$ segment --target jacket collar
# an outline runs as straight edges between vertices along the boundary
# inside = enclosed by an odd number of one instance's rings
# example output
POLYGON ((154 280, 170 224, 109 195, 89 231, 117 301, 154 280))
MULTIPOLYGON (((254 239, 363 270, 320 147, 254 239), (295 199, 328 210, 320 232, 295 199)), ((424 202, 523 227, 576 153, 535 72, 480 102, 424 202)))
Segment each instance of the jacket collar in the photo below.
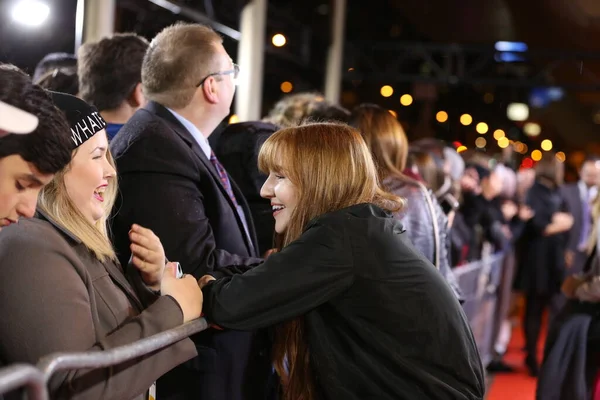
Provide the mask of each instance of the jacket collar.
POLYGON ((360 218, 376 217, 379 218, 393 218, 391 213, 372 203, 361 203, 327 213, 316 217, 307 224, 307 228, 325 219, 336 218, 343 218, 349 215, 360 218))

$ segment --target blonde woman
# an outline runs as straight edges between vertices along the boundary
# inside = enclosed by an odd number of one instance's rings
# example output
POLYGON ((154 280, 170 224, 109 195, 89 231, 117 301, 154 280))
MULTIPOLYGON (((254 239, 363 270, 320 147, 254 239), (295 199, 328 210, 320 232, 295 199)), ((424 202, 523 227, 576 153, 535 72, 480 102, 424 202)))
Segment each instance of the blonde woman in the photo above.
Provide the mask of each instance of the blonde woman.
POLYGON ((478 351, 467 321, 451 290, 431 263, 414 249, 401 225, 390 213, 403 207, 400 198, 385 192, 379 187, 377 172, 369 151, 359 132, 345 125, 314 124, 280 130, 268 139, 260 150, 259 165, 262 171, 269 174, 260 194, 272 204, 279 251, 270 256, 263 264, 243 274, 212 281, 207 277, 201 278, 205 298, 204 311, 211 321, 224 328, 247 330, 275 326, 273 361, 281 378, 283 400, 384 399, 483 399, 484 379, 478 351))
MULTIPOLYGON (((3 320, 0 326, 0 360, 5 364, 24 362, 37 363, 40 358, 53 352, 104 350, 129 343, 174 327, 199 316, 202 303, 201 292, 192 276, 177 280, 171 267, 165 273, 165 254, 159 239, 151 231, 134 225, 130 233, 133 265, 126 272, 118 263, 106 230, 106 221, 116 196, 117 186, 114 164, 109 152, 104 122, 95 109, 76 97, 55 93, 52 98, 70 123, 73 148, 71 161, 41 192, 37 217, 5 228, 0 236, 0 310, 3 320)), ((172 346, 124 364, 97 370, 72 370, 55 374, 49 383, 52 399, 143 399, 154 391, 153 382, 170 369, 197 355, 192 340, 186 339, 172 346)))

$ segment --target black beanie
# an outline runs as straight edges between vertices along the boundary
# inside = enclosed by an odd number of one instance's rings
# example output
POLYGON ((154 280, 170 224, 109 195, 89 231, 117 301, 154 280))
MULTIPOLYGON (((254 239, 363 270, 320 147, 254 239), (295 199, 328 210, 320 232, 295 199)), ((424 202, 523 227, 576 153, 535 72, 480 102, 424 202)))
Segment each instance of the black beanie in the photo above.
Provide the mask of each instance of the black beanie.
POLYGON ((491 172, 491 170, 482 166, 478 164, 471 164, 467 165, 467 168, 472 168, 476 170, 479 176, 480 181, 481 180, 485 178, 490 176, 491 172))
POLYGON ((77 97, 68 94, 50 91, 53 101, 57 108, 63 111, 70 126, 71 130, 71 138, 73 142, 73 149, 77 148, 89 139, 95 134, 106 127, 106 123, 100 115, 95 107, 90 105, 83 100, 77 97))

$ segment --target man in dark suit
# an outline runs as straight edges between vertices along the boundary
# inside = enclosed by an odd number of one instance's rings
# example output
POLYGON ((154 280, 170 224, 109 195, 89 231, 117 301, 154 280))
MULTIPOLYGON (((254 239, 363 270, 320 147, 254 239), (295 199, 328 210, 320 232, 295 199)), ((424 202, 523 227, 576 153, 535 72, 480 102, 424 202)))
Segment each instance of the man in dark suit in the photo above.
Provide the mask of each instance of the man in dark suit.
POLYGON ((600 160, 596 158, 589 158, 583 164, 580 171, 580 181, 566 185, 561 188, 562 196, 574 220, 573 226, 570 231, 567 250, 565 256, 565 262, 570 274, 581 272, 587 258, 587 243, 593 223, 591 213, 591 203, 597 194, 600 175, 600 160))
MULTIPOLYGON (((121 193, 112 224, 115 245, 123 266, 130 256, 127 233, 134 222, 152 229, 161 239, 168 259, 180 261, 185 272, 199 278, 205 274, 221 277, 220 267, 236 265, 242 270, 258 264, 256 236, 249 209, 241 192, 214 155, 207 138, 229 112, 234 93, 238 69, 225 50, 220 37, 208 27, 194 24, 179 24, 166 28, 154 38, 144 59, 142 70, 142 87, 149 104, 134 114, 111 143, 111 149, 116 159, 121 193)), ((157 382, 158 399, 185 399, 236 400, 262 398, 266 380, 271 370, 267 352, 261 351, 264 343, 258 343, 261 335, 248 332, 210 330, 194 337, 199 357, 175 369, 157 382)))

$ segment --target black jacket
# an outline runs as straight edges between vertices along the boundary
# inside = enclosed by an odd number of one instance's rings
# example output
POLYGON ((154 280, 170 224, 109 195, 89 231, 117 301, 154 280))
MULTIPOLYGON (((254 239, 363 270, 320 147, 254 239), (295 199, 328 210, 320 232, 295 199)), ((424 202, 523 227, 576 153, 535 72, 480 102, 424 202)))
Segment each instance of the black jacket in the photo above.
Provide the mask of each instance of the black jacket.
MULTIPOLYGON (((119 177, 120 193, 112 222, 114 242, 121 260, 126 261, 130 258, 128 232, 132 224, 136 223, 153 230, 163 243, 168 259, 180 262, 184 271, 198 278, 209 272, 219 277, 221 267, 233 265, 247 268, 262 261, 256 257, 256 241, 250 212, 242 195, 232 179, 231 183, 238 203, 243 207, 253 242, 248 241, 240 217, 219 178, 218 173, 193 137, 165 107, 151 101, 145 108, 137 111, 111 143, 111 150, 116 160, 119 177)), ((251 348, 257 344, 253 333, 234 331, 220 332, 212 329, 201 333, 193 338, 198 351, 198 357, 184 366, 176 368, 157 383, 158 399, 186 399, 237 400, 258 398, 253 389, 260 389, 267 377, 249 379, 251 373, 270 371, 269 359, 255 356, 251 348), (251 381, 248 387, 244 381, 251 381)))
POLYGON ((270 257, 261 265, 243 274, 219 279, 204 287, 204 311, 210 320, 225 328, 238 329, 254 329, 271 326, 301 315, 305 316, 312 366, 320 399, 378 399, 411 400, 484 399, 484 375, 477 348, 469 325, 460 305, 444 279, 428 261, 411 246, 401 224, 390 215, 372 204, 361 204, 320 216, 312 221, 300 238, 270 257))
POLYGON ((552 217, 554 213, 567 211, 558 189, 552 189, 536 181, 527 194, 527 205, 531 207, 535 213, 534 217, 528 222, 519 243, 520 267, 516 281, 517 288, 525 291, 530 294, 543 295, 550 295, 560 293, 560 288, 566 273, 564 258, 569 233, 561 233, 548 236, 544 235, 545 228, 552 222, 552 217))

